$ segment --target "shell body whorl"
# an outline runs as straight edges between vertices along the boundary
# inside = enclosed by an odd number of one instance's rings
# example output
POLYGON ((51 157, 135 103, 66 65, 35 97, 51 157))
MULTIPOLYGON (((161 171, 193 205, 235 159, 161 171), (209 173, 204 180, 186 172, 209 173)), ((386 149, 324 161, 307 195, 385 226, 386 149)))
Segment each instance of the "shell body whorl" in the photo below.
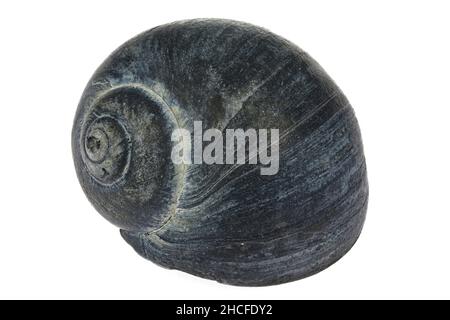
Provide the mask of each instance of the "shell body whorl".
POLYGON ((312 58, 293 44, 265 30, 248 24, 225 20, 204 19, 177 22, 157 27, 135 37, 116 50, 95 73, 84 92, 76 113, 72 135, 72 149, 78 177, 87 197, 104 217, 121 228, 122 237, 140 254, 158 264, 229 284, 254 286, 277 284, 302 278, 322 270, 336 261, 350 249, 360 234, 367 210, 368 188, 365 161, 359 128, 352 108, 342 92, 312 58), (232 128, 253 129, 279 128, 279 169, 275 175, 260 175, 261 164, 177 164, 170 160, 174 143, 170 136, 176 128, 194 129, 194 121, 201 121, 203 129, 215 128, 222 132, 232 128))

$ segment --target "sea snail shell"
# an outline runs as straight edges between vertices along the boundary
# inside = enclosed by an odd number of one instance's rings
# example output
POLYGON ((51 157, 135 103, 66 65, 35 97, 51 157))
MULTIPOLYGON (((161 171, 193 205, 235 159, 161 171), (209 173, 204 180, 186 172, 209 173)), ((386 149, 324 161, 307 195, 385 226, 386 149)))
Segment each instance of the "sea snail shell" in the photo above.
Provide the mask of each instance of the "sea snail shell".
POLYGON ((72 135, 73 156, 79 181, 89 200, 105 218, 120 228, 122 236, 138 253, 160 265, 229 284, 251 286, 270 285, 296 280, 323 270, 344 255, 356 241, 362 228, 367 207, 368 189, 365 161, 359 127, 352 108, 341 91, 318 64, 306 53, 286 40, 260 28, 244 23, 225 20, 202 19, 177 22, 154 28, 135 37, 116 50, 95 73, 84 91, 76 113, 72 135), (201 121, 202 129, 215 128, 222 132, 230 128, 279 129, 277 174, 261 175, 261 164, 219 164, 173 163, 171 153, 176 141, 172 141, 174 129, 184 128, 193 132, 194 121, 201 121))

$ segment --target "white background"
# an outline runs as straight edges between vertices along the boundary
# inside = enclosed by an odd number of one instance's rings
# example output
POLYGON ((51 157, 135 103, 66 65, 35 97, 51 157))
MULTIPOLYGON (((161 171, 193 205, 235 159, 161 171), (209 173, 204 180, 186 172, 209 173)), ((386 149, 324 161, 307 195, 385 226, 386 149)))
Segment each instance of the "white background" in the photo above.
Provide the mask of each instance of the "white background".
POLYGON ((448 1, 256 1, 168 1, 5 1, 0 3, 0 75, 1 133, 0 158, 0 298, 98 298, 195 299, 200 298, 219 299, 406 298, 450 298, 450 172, 450 121, 450 6, 448 1), (179 272, 163 269, 140 257, 122 240, 117 229, 96 213, 85 197, 77 180, 71 156, 70 138, 72 123, 78 101, 89 78, 102 61, 116 48, 131 37, 149 28, 176 20, 209 17, 236 19, 262 26, 294 42, 312 55, 340 86, 351 102, 359 119, 364 141, 369 175, 370 197, 366 224, 358 243, 343 259, 323 272, 307 279, 273 287, 249 288, 227 286, 179 272))

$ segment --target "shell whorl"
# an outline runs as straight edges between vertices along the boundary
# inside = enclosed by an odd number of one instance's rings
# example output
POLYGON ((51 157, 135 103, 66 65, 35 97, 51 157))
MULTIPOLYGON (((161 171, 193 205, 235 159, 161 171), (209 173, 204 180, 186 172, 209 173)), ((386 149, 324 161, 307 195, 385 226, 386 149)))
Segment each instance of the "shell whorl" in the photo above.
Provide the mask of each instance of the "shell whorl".
POLYGON ((356 117, 346 97, 315 60, 292 43, 261 28, 235 21, 210 19, 200 19, 177 22, 157 27, 141 34, 122 45, 97 70, 85 90, 78 107, 72 134, 72 147, 78 178, 89 200, 104 217, 121 228, 122 236, 138 253, 164 267, 182 270, 202 277, 236 285, 258 286, 276 284, 302 278, 323 270, 344 255, 353 245, 361 232, 367 208, 368 186, 363 146, 356 117), (171 161, 172 140, 171 135, 176 128, 192 130, 194 121, 201 121, 204 129, 215 128, 222 132, 229 128, 279 129, 279 172, 275 175, 261 177, 258 165, 176 164, 171 161))
POLYGON ((99 115, 93 112, 92 119, 88 120, 83 140, 84 141, 83 160, 91 176, 101 184, 110 186, 117 182, 125 176, 129 168, 130 162, 130 158, 131 140, 127 131, 121 120, 117 119, 115 115, 111 114, 103 114, 99 115))
POLYGON ((100 92, 85 109, 80 130, 79 145, 82 166, 79 175, 87 184, 83 184, 87 195, 103 216, 124 230, 135 231, 152 231, 161 227, 173 215, 183 183, 184 166, 173 164, 170 160, 170 135, 177 126, 177 121, 163 99, 150 89, 138 84, 123 84, 100 92))

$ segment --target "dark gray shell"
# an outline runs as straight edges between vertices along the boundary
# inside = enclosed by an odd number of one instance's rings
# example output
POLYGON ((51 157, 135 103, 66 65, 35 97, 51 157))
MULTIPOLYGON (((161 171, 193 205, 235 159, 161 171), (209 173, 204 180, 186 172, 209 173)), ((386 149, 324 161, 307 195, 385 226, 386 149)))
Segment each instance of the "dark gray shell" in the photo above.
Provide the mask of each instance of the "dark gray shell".
POLYGON ((160 265, 229 284, 250 286, 271 285, 299 279, 323 270, 344 255, 356 241, 362 228, 367 207, 368 189, 365 162, 359 128, 352 108, 341 91, 318 64, 306 53, 286 40, 265 30, 245 23, 223 20, 189 20, 156 27, 130 40, 114 52, 98 69, 86 87, 77 110, 72 135, 73 156, 78 177, 85 193, 96 209, 109 221, 121 228, 121 235, 138 253, 160 265), (202 120, 204 128, 280 128, 279 173, 266 177, 260 174, 259 165, 239 165, 173 164, 169 157, 172 149, 171 134, 175 128, 193 129, 193 122, 202 120))

